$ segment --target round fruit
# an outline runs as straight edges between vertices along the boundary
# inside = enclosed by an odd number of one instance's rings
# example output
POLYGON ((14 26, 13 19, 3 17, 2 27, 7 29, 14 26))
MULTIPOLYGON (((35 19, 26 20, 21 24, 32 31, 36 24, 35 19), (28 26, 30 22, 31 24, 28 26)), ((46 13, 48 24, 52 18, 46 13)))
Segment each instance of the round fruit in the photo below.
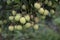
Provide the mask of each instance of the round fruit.
POLYGON ((19 21, 21 17, 21 15, 20 14, 16 14, 15 19, 15 21, 19 21))
POLYGON ((39 28, 38 24, 35 24, 33 28, 36 30, 40 29, 39 28))
POLYGON ((48 4, 48 0, 45 0, 44 3, 47 4, 48 4))
POLYGON ((35 8, 38 9, 41 7, 40 3, 37 3, 37 1, 34 5, 35 8))
POLYGON ((30 16, 28 15, 25 16, 26 21, 30 21, 30 16))
POLYGON ((22 30, 22 26, 20 25, 16 25, 15 28, 17 30, 22 30))
POLYGON ((35 17, 34 20, 37 24, 39 22, 39 18, 37 17, 35 17))
POLYGON ((41 16, 41 19, 45 19, 47 17, 45 16, 41 16))
POLYGON ((45 9, 44 14, 44 15, 48 15, 49 13, 49 11, 45 9))
POLYGON ((3 23, 6 24, 7 22, 7 20, 4 20, 3 23))
POLYGON ((23 16, 19 13, 15 14, 18 16, 23 16))
POLYGON ((0 19, 0 25, 4 24, 3 23, 2 19, 1 21, 0 19))
POLYGON ((14 31, 14 26, 10 26, 8 27, 9 31, 14 31))
POLYGON ((14 17, 15 16, 9 16, 9 20, 12 21, 13 21, 14 17))
POLYGON ((41 14, 45 13, 44 12, 44 9, 42 8, 41 8, 37 11, 41 14))
POLYGON ((16 15, 16 11, 14 9, 12 12, 12 15, 16 15))
POLYGON ((31 27, 31 23, 26 23, 25 26, 27 28, 31 27))
POLYGON ((26 5, 22 5, 22 9, 26 10, 26 5))
POLYGON ((52 2, 50 0, 48 3, 48 6, 52 6, 52 2))
POLYGON ((26 22, 26 19, 23 17, 20 18, 20 23, 23 24, 27 23, 26 22))
POLYGON ((55 12, 52 8, 50 11, 51 14, 54 14, 55 12))

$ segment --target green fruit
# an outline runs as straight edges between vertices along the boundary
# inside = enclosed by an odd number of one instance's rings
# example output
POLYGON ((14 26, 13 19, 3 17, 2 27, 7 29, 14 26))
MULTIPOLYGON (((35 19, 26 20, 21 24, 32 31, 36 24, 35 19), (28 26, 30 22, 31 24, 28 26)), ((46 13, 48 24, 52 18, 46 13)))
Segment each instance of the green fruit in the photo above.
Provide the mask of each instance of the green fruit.
POLYGON ((48 3, 48 6, 52 6, 52 2, 50 0, 48 3))
POLYGON ((31 23, 26 23, 25 26, 26 28, 30 28, 31 27, 31 23))
POLYGON ((10 26, 8 27, 9 31, 14 31, 14 26, 10 26))
POLYGON ((14 17, 15 16, 9 16, 9 20, 12 21, 13 21, 14 17))
POLYGON ((20 18, 20 23, 23 24, 27 23, 26 22, 26 19, 23 17, 20 18))
POLYGON ((6 24, 7 22, 7 20, 4 20, 3 23, 6 24))
POLYGON ((25 16, 26 21, 30 21, 30 16, 28 15, 25 16))
POLYGON ((48 4, 48 0, 45 0, 44 3, 47 4, 48 4))
POLYGON ((48 15, 49 13, 49 11, 45 9, 44 14, 44 15, 48 15))
POLYGON ((40 3, 36 3, 38 2, 34 3, 34 7, 37 9, 39 9, 41 7, 40 3))
POLYGON ((12 15, 16 15, 16 11, 14 9, 12 12, 12 15))
POLYGON ((41 19, 45 19, 47 17, 45 16, 41 16, 41 19))
POLYGON ((3 23, 2 19, 1 21, 0 19, 0 25, 4 24, 3 23))
POLYGON ((44 12, 44 9, 42 8, 41 8, 37 11, 41 14, 45 13, 44 12))
POLYGON ((34 20, 37 24, 39 22, 39 18, 37 17, 35 17, 34 20))
POLYGON ((15 28, 17 30, 22 30, 22 26, 20 25, 16 25, 15 28))
POLYGON ((51 14, 54 14, 55 12, 52 8, 50 11, 51 14))
POLYGON ((35 29, 33 30, 38 30, 39 29, 39 25, 37 24, 35 24, 33 28, 35 29))
POLYGON ((19 21, 21 17, 21 15, 20 14, 16 14, 15 19, 15 21, 19 21))
POLYGON ((26 10, 26 5, 22 5, 22 9, 26 10))

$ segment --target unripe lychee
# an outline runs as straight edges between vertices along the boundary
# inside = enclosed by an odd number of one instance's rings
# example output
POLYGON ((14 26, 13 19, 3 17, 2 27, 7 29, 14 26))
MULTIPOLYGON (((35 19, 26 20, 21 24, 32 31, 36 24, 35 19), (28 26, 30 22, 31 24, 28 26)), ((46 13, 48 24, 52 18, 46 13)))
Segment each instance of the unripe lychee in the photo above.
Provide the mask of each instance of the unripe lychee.
POLYGON ((19 21, 21 16, 20 14, 16 14, 15 19, 15 21, 19 21))
POLYGON ((37 3, 37 1, 34 5, 35 8, 38 9, 41 7, 40 3, 37 3))
POLYGON ((2 19, 1 21, 0 19, 0 25, 4 24, 3 23, 2 19))
POLYGON ((41 8, 37 11, 41 14, 45 13, 44 12, 44 9, 42 8, 41 8))
POLYGON ((9 20, 12 21, 13 21, 14 17, 15 16, 9 16, 9 20))
POLYGON ((41 16, 41 19, 45 19, 47 17, 45 16, 41 16))
POLYGON ((17 30, 22 30, 22 26, 20 25, 16 25, 15 28, 17 30))
POLYGON ((27 28, 31 27, 31 23, 26 23, 25 26, 27 28))
POLYGON ((12 12, 12 15, 16 15, 16 11, 14 9, 12 12))
POLYGON ((48 4, 48 0, 45 0, 44 3, 47 4, 48 4))
POLYGON ((49 1, 48 4, 48 6, 52 6, 52 1, 49 1))
POLYGON ((34 20, 37 24, 39 22, 39 18, 37 17, 35 17, 34 20))
POLYGON ((23 17, 20 18, 20 23, 23 24, 27 23, 26 22, 26 19, 23 17))
POLYGON ((26 10, 26 5, 22 5, 22 9, 26 10))
POLYGON ((30 21, 30 16, 28 15, 25 16, 26 21, 30 21))
POLYGON ((50 11, 51 14, 54 14, 55 12, 52 8, 50 11))
POLYGON ((33 30, 38 30, 39 29, 39 25, 37 24, 35 24, 33 28, 35 29, 33 30))
POLYGON ((48 15, 49 13, 49 11, 45 9, 44 14, 44 15, 48 15))
POLYGON ((14 26, 9 26, 8 29, 10 31, 14 31, 14 26))
POLYGON ((4 20, 3 23, 6 24, 7 22, 7 20, 4 20))

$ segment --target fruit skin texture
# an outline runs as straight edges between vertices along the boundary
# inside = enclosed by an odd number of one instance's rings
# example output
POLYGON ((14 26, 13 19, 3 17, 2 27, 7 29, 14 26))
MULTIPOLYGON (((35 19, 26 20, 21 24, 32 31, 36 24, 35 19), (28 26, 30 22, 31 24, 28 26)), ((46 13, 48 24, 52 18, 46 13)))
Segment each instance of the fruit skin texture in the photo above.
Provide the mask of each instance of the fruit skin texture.
POLYGON ((16 15, 16 11, 14 9, 12 12, 12 15, 16 15))
POLYGON ((35 29, 33 30, 38 30, 39 28, 38 24, 35 24, 33 28, 35 29))
POLYGON ((49 11, 45 9, 44 14, 44 15, 48 15, 49 13, 49 11))
POLYGON ((52 2, 50 0, 48 3, 48 6, 52 6, 52 2))
POLYGON ((45 13, 44 12, 44 9, 42 8, 41 8, 37 11, 41 14, 45 13))
POLYGON ((22 26, 20 25, 16 25, 15 28, 17 30, 22 30, 22 26))
POLYGON ((30 16, 28 15, 25 16, 26 21, 30 21, 30 16))
POLYGON ((55 12, 52 8, 50 11, 51 14, 54 14, 55 12))
POLYGON ((20 18, 20 23, 23 24, 27 23, 26 22, 26 19, 23 17, 20 18))
POLYGON ((37 10, 38 9, 42 6, 38 3, 35 3, 34 6, 37 10))
POLYGON ((14 31, 14 26, 10 26, 8 27, 9 31, 14 31))
POLYGON ((12 21, 13 21, 14 17, 15 16, 9 16, 9 20, 12 21))
POLYGON ((15 21, 19 21, 21 16, 20 14, 16 14, 15 19, 15 21))
POLYGON ((26 28, 30 28, 31 27, 31 23, 26 23, 25 26, 26 28))

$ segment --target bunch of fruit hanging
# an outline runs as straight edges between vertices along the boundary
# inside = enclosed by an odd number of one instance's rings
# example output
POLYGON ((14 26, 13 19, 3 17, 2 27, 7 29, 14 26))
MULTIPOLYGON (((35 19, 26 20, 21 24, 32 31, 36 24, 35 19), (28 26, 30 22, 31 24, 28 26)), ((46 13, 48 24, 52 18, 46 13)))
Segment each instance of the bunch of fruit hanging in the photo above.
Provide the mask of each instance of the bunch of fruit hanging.
MULTIPOLYGON (((46 19, 46 17, 55 17, 54 16, 56 9, 56 8, 58 1, 59 0, 8 0, 6 1, 2 1, 0 5, 1 9, 0 7, 1 11, 0 14, 1 12, 0 17, 0 27, 1 25, 0 30, 1 33, 1 30, 3 31, 6 30, 11 31, 17 30, 18 31, 26 30, 30 28, 32 28, 34 30, 38 30, 39 29, 39 25, 38 25, 41 21, 46 19), (3 30, 1 29, 4 29, 4 30, 3 30)), ((48 19, 49 19, 50 18, 48 18, 48 19)))

